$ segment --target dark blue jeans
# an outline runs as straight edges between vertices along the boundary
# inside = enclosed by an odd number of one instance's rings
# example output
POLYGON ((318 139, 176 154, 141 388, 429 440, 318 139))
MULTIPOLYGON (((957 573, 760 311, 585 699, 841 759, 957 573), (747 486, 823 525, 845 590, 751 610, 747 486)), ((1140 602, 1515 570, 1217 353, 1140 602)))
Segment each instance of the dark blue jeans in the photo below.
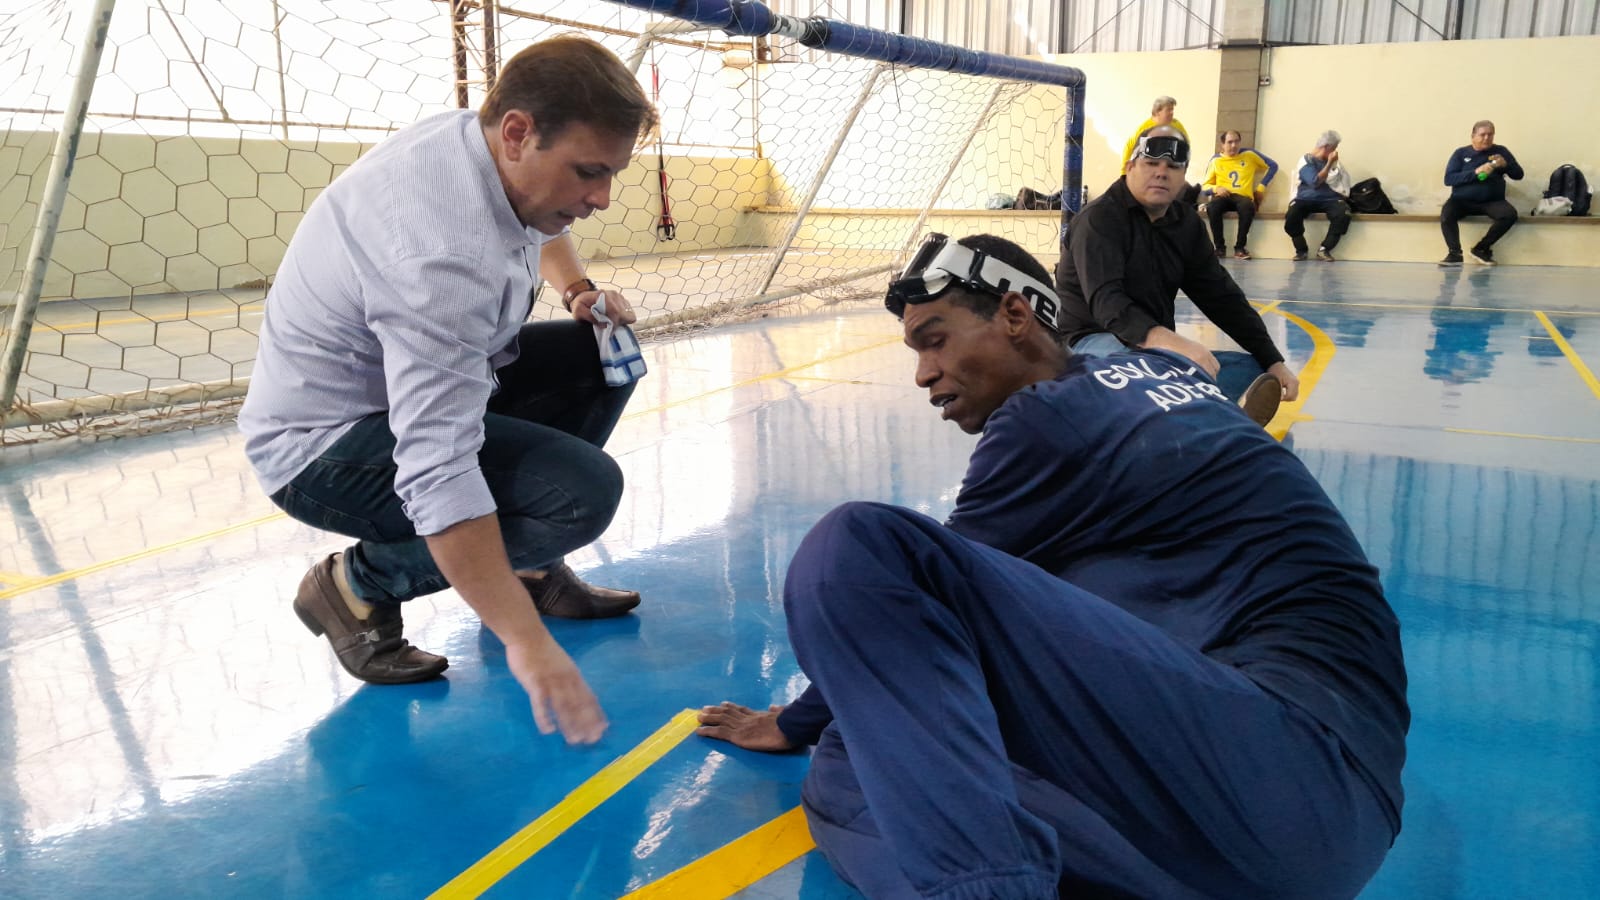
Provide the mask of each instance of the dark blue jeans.
POLYGON ((921 514, 891 506, 851 502, 829 513, 803 540, 788 571, 784 603, 796 656, 835 716, 818 747, 802 795, 812 834, 839 874, 872 897, 933 897, 984 900, 1055 898, 1058 882, 1070 896, 1352 898, 1375 872, 1395 836, 1379 798, 1347 760, 1341 742, 1312 718, 1269 694, 1239 671, 1202 655, 1159 628, 1020 559, 965 539, 921 514))
MULTIPOLYGON (((519 359, 496 372, 500 386, 484 413, 484 442, 477 459, 493 498, 508 555, 515 568, 539 568, 596 539, 608 526, 619 503, 623 486, 620 468, 602 449, 624 410, 635 384, 612 389, 603 382, 592 325, 573 321, 524 324, 518 337, 519 359)), ((397 603, 444 589, 448 585, 395 495, 394 439, 386 412, 363 418, 270 499, 296 521, 356 539, 345 555, 346 570, 356 594, 370 603, 397 603)))

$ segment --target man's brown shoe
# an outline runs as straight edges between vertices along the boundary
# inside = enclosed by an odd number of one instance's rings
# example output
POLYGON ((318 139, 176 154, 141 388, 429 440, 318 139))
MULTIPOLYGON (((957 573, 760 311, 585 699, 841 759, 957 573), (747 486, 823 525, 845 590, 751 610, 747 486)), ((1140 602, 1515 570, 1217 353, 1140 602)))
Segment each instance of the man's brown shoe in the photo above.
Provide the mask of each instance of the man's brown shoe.
POLYGON ((640 593, 632 591, 621 591, 593 586, 583 581, 562 561, 548 566, 544 578, 520 577, 540 614, 559 618, 578 619, 608 618, 623 615, 637 606, 641 601, 640 593))
POLYGON ((1262 427, 1266 427, 1276 414, 1282 398, 1282 385, 1278 378, 1271 374, 1262 374, 1251 383, 1239 401, 1239 405, 1252 420, 1262 427))
POLYGON ((334 580, 335 556, 331 555, 309 568, 302 580, 292 607, 300 619, 314 635, 326 635, 340 663, 352 675, 368 683, 393 684, 417 682, 434 678, 448 667, 447 659, 412 646, 402 637, 403 621, 398 605, 376 605, 366 620, 358 619, 350 610, 334 580))

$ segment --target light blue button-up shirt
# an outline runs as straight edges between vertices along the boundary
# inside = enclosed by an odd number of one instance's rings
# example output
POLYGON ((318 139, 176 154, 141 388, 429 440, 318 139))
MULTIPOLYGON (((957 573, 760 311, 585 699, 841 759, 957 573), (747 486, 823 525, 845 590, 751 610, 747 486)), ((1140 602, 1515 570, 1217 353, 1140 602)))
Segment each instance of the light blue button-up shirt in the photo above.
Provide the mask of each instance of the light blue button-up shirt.
POLYGON ((496 507, 477 464, 485 405, 495 385, 493 371, 516 358, 515 336, 529 313, 539 271, 541 245, 553 238, 521 225, 507 198, 474 110, 436 115, 394 133, 344 172, 315 200, 296 231, 267 299, 253 378, 238 420, 259 482, 270 495, 284 486, 360 419, 386 410, 397 441, 395 489, 419 535, 437 534, 455 523, 493 513, 496 507))

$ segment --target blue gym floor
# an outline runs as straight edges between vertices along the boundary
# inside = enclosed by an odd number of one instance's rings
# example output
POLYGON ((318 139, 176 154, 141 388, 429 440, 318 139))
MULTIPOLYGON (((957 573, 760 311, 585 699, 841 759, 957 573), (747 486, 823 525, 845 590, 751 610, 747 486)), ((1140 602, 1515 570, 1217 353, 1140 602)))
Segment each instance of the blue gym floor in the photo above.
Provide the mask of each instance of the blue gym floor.
MULTIPOLYGON (((681 711, 727 698, 755 706, 788 700, 804 686, 784 634, 780 589, 790 554, 812 521, 844 499, 880 499, 941 515, 951 507, 972 439, 940 420, 911 380, 913 361, 891 316, 866 303, 841 312, 765 319, 647 346, 650 370, 611 446, 629 479, 624 503, 604 540, 569 561, 592 580, 645 592, 638 614, 620 621, 551 624, 599 694, 613 725, 599 746, 576 750, 538 734, 497 642, 449 592, 407 606, 408 636, 452 660, 446 679, 409 687, 361 686, 289 612, 292 590, 309 562, 344 542, 282 518, 258 492, 232 428, 9 450, 0 459, 0 894, 9 897, 533 897, 850 898, 792 817, 807 758, 752 754, 687 734, 681 711)), ((1591 898, 1600 890, 1600 382, 1600 270, 1258 262, 1228 262, 1305 378, 1307 397, 1274 423, 1344 511, 1378 566, 1403 625, 1413 711, 1404 832, 1365 898, 1591 898)), ((1185 329, 1210 336, 1189 310, 1185 329)))

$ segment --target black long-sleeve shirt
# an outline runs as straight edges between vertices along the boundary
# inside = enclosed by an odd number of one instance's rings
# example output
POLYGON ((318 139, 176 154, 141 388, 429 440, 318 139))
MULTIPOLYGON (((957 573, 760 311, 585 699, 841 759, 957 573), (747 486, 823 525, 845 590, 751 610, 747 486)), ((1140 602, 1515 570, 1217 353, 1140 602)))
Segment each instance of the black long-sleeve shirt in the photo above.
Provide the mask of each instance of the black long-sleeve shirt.
POLYGON ((1180 287, 1202 312, 1265 368, 1283 360, 1256 311, 1219 261, 1197 212, 1186 204, 1174 202, 1163 216, 1153 222, 1120 178, 1101 196, 1086 206, 1070 225, 1068 247, 1057 266, 1056 279, 1062 305, 1062 329, 1069 344, 1090 333, 1109 332, 1130 346, 1138 346, 1155 325, 1175 329, 1175 298, 1180 287))
POLYGON ((1459 148, 1451 154, 1445 172, 1444 183, 1452 188, 1451 199, 1475 203, 1485 203, 1504 200, 1506 196, 1506 179, 1521 180, 1524 176, 1524 171, 1511 152, 1503 146, 1495 144, 1482 151, 1474 150, 1470 145, 1459 148), (1490 156, 1501 155, 1508 165, 1502 169, 1495 169, 1482 180, 1477 179, 1476 169, 1489 161, 1490 156))

